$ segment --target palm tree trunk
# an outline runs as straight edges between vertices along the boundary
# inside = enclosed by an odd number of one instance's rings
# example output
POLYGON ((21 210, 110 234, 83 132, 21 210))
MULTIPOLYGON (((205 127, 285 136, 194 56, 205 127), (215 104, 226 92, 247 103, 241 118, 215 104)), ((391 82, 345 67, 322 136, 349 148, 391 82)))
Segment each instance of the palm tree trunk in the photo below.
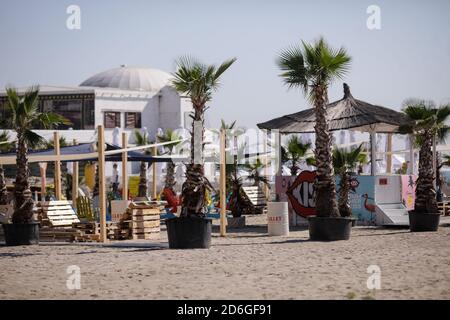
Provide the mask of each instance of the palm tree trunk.
POLYGON ((432 148, 432 133, 426 132, 423 136, 424 138, 419 151, 419 175, 416 184, 416 194, 414 211, 418 212, 427 213, 437 213, 438 211, 435 192, 433 182, 434 178, 432 148))
POLYGON ((20 224, 30 223, 32 220, 34 203, 32 198, 32 194, 29 186, 28 177, 29 173, 28 170, 27 147, 25 140, 22 133, 18 133, 17 138, 16 163, 17 171, 15 183, 15 202, 13 218, 12 219, 13 223, 20 224))
POLYGON ((7 205, 8 203, 8 194, 7 190, 5 177, 4 174, 4 170, 2 166, 0 166, 0 205, 7 205))
POLYGON ((327 88, 322 85, 316 85, 313 90, 315 105, 315 113, 316 119, 315 132, 316 136, 315 149, 315 155, 317 171, 317 178, 315 182, 315 201, 317 216, 322 217, 340 217, 336 199, 336 194, 334 176, 334 172, 332 164, 331 145, 331 139, 326 118, 326 105, 328 101, 327 94, 327 88))
POLYGON ((349 204, 349 188, 350 190, 349 181, 349 177, 347 173, 345 173, 341 176, 340 187, 338 205, 340 215, 344 217, 350 217, 352 213, 351 208, 349 204))
MULTIPOLYGON (((140 167, 140 176, 139 185, 138 196, 141 197, 147 197, 147 188, 148 190, 147 183, 147 163, 145 162, 141 162, 140 167)), ((155 165, 155 164, 156 163, 152 164, 155 165)))
POLYGON ((191 135, 191 163, 186 165, 186 179, 182 186, 182 211, 181 216, 204 216, 205 200, 206 191, 209 185, 209 181, 205 178, 204 174, 203 155, 201 155, 201 160, 195 158, 195 144, 201 145, 202 151, 204 147, 204 105, 194 105, 194 114, 191 135), (199 123, 201 126, 201 132, 195 129, 199 123), (196 141, 196 139, 200 139, 200 141, 196 141))
POLYGON ((175 175, 175 164, 171 161, 167 163, 166 172, 165 184, 165 188, 173 190, 173 188, 176 184, 175 175))

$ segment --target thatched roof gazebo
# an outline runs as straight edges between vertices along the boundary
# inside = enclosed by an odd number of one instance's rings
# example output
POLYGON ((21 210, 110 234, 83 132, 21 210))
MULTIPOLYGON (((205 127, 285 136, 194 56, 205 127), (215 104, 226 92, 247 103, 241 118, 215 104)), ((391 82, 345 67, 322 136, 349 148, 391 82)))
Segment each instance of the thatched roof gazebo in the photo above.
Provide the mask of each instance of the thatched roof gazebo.
MULTIPOLYGON (((376 170, 375 161, 376 161, 375 138, 375 133, 393 133, 398 132, 399 126, 408 122, 407 116, 400 112, 385 107, 374 105, 364 101, 356 99, 352 96, 349 86, 344 83, 344 96, 342 99, 327 105, 327 117, 330 131, 343 130, 352 130, 371 133, 371 172, 373 176, 376 170)), ((280 134, 299 133, 313 133, 315 124, 315 111, 313 107, 296 113, 283 116, 263 123, 257 124, 258 128, 268 130, 279 130, 280 134)))

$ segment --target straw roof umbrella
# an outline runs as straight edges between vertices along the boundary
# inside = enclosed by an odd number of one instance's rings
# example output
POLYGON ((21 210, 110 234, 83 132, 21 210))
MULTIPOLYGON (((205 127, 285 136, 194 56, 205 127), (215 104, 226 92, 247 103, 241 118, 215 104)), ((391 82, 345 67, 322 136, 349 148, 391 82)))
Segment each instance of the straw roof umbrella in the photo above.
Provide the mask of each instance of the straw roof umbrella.
MULTIPOLYGON (((356 99, 352 96, 349 86, 344 83, 344 96, 342 99, 327 105, 327 118, 330 131, 345 130, 353 130, 365 132, 369 132, 371 136, 371 172, 373 176, 376 170, 375 167, 376 156, 375 133, 393 133, 397 132, 399 126, 408 122, 408 119, 405 114, 385 107, 374 105, 364 101, 356 99)), ((315 120, 315 113, 313 107, 296 113, 283 116, 263 123, 257 124, 258 128, 268 130, 279 130, 281 134, 298 133, 309 133, 314 132, 315 120)))

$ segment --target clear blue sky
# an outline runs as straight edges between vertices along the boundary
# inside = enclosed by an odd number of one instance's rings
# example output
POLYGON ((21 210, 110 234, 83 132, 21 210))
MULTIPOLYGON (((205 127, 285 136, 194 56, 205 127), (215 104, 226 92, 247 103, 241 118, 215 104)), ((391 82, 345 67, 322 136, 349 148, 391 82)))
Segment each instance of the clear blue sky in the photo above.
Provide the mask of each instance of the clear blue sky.
MULTIPOLYGON (((397 0, 385 1, 372 0, 310 1, 245 1, 162 0, 158 1, 130 0, 42 0, 36 1, 14 0, 0 0, 0 87, 10 84, 20 87, 35 84, 64 85, 77 85, 93 74, 123 64, 148 66, 173 72, 175 59, 181 55, 191 54, 208 63, 216 63, 230 57, 237 57, 239 61, 224 75, 222 88, 214 96, 209 113, 212 125, 217 125, 222 117, 228 121, 236 119, 238 123, 249 127, 277 116, 298 111, 309 106, 300 92, 287 90, 279 78, 275 60, 279 51, 303 39, 309 42, 323 35, 333 46, 345 46, 353 59, 352 68, 345 80, 350 85, 354 96, 369 102, 399 109, 403 100, 408 97, 420 97, 442 102, 450 102, 450 0, 416 1, 397 0), (80 32, 66 29, 66 8, 72 4, 80 5, 82 15, 80 32), (377 4, 381 9, 381 30, 369 30, 366 26, 367 6, 377 4)), ((330 101, 342 98, 342 82, 338 81, 330 89, 330 101)))

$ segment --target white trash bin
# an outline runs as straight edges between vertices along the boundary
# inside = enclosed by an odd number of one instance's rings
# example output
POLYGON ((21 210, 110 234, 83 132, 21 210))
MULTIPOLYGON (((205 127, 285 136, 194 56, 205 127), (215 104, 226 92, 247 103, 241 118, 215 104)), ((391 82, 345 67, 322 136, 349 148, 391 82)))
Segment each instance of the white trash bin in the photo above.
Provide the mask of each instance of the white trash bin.
POLYGON ((267 216, 268 222, 268 234, 271 236, 289 236, 289 225, 288 202, 267 202, 268 210, 267 216))

